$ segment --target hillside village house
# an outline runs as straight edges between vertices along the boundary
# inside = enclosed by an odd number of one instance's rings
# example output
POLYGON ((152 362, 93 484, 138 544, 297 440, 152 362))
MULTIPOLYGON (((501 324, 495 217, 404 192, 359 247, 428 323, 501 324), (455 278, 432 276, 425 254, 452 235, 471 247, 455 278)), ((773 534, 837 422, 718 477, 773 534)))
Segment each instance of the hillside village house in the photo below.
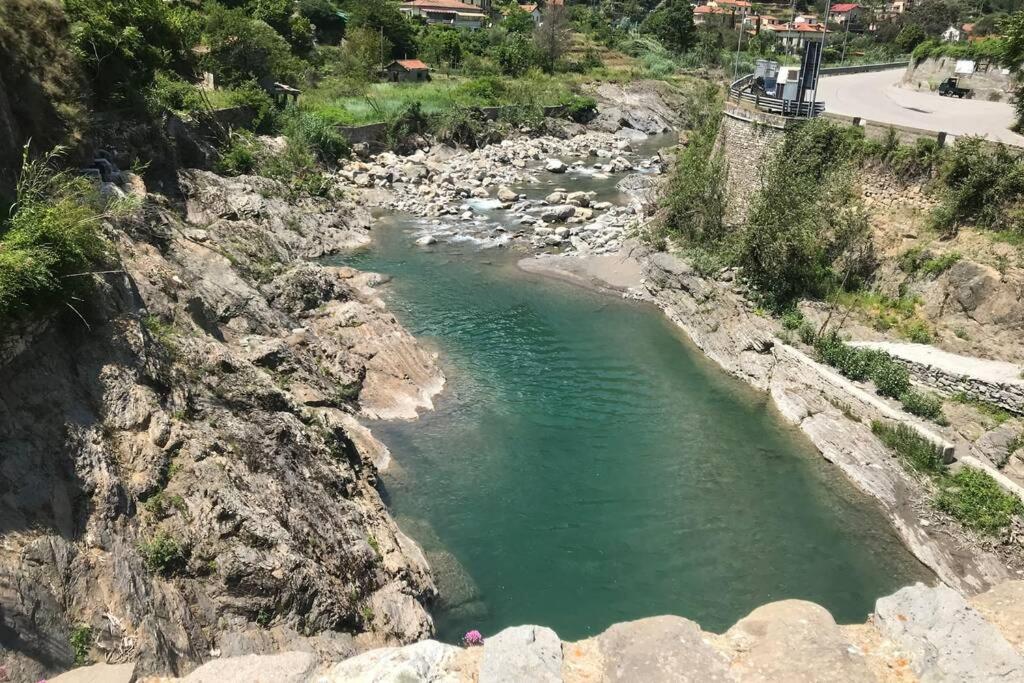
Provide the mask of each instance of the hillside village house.
POLYGON ((483 3, 490 7, 490 0, 475 0, 478 4, 470 4, 456 0, 410 0, 399 5, 399 10, 406 15, 424 18, 428 24, 443 24, 459 28, 480 29, 486 24, 488 10, 482 8, 483 3))
POLYGON ((717 7, 726 11, 735 13, 739 17, 746 17, 752 13, 752 4, 746 0, 709 0, 708 6, 717 7))
POLYGON ((806 22, 768 26, 763 26, 762 30, 770 30, 776 35, 783 50, 788 53, 797 53, 803 50, 807 42, 820 42, 826 32, 824 25, 818 24, 816 18, 813 23, 806 22))
POLYGON ((708 5, 697 6, 693 11, 693 20, 695 25, 723 25, 728 23, 733 13, 728 10, 708 5))
POLYGON ((541 21, 541 13, 538 5, 534 3, 535 4, 522 4, 518 5, 520 9, 528 14, 530 14, 533 19, 535 24, 539 24, 541 21))
POLYGON ((409 82, 426 81, 430 80, 429 67, 423 62, 417 59, 406 59, 402 60, 394 60, 384 68, 387 80, 391 82, 409 82))
POLYGON ((859 4, 853 3, 839 3, 831 6, 829 14, 829 20, 841 24, 845 24, 850 21, 855 22, 860 18, 863 13, 863 9, 859 4))

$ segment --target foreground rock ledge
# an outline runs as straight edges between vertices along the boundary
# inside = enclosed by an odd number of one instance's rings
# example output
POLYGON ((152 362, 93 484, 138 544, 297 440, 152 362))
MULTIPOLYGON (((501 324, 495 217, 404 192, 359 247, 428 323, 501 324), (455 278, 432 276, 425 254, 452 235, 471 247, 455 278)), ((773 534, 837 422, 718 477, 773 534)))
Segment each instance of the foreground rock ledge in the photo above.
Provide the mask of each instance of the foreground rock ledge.
MULTIPOLYGON (((678 616, 659 616, 614 625, 596 637, 576 642, 562 642, 552 629, 533 625, 512 627, 487 638, 484 647, 462 648, 427 640, 406 646, 374 649, 339 662, 322 662, 310 651, 219 659, 208 663, 183 678, 139 678, 144 683, 268 682, 313 683, 427 681, 497 683, 531 681, 577 683, 604 681, 754 681, 794 683, 828 681, 1024 681, 1024 581, 1010 581, 968 600, 946 586, 915 584, 877 601, 875 611, 864 624, 838 626, 827 610, 811 602, 796 600, 777 601, 756 609, 721 635, 705 632, 696 623, 678 616)), ((98 669, 97 673, 111 673, 107 678, 64 678, 90 675, 86 668, 52 679, 51 683, 86 680, 128 683, 135 680, 127 670, 98 669)))

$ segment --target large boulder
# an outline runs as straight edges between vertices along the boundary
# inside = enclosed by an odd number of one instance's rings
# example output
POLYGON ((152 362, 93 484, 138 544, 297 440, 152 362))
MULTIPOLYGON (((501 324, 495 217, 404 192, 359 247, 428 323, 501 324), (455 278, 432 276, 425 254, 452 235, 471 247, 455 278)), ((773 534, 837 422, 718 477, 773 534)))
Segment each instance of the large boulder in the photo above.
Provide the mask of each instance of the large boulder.
POLYGON ((970 682, 1024 680, 1024 659, 1007 641, 998 629, 968 604, 960 594, 944 585, 929 587, 919 583, 876 601, 874 622, 879 631, 907 653, 912 668, 921 680, 970 682))
POLYGON ((545 168, 548 172, 557 173, 565 173, 567 169, 567 165, 561 160, 552 158, 546 161, 545 168))
POLYGON ((245 681, 249 683, 305 683, 313 674, 317 666, 317 656, 308 652, 286 652, 273 655, 251 655, 213 660, 201 666, 182 679, 180 683, 224 683, 228 681, 245 681))
POLYGON ((643 681, 647 683, 671 682, 690 683, 713 683, 717 681, 732 681, 727 660, 706 641, 705 635, 697 624, 684 618, 675 616, 660 616, 630 622, 615 624, 594 639, 600 655, 597 659, 603 667, 597 680, 614 681, 643 681))
POLYGON ((444 680, 461 649, 432 640, 426 640, 408 646, 383 648, 372 650, 334 665, 314 680, 324 683, 350 683, 354 681, 381 682, 387 681, 404 682, 444 680))
POLYGON ((547 208, 541 215, 542 219, 547 222, 557 222, 564 221, 573 216, 577 209, 571 205, 566 204, 564 205, 559 205, 547 208))
POLYGON ((733 671, 739 680, 754 683, 780 681, 792 683, 815 683, 820 681, 869 682, 874 680, 861 653, 856 651, 842 633, 829 612, 817 604, 799 600, 786 600, 765 605, 756 609, 729 629, 724 638, 733 655, 733 671))
POLYGON ((549 628, 528 625, 508 628, 487 639, 484 646, 479 671, 479 683, 520 683, 526 681, 533 683, 561 683, 562 645, 556 633, 549 628))

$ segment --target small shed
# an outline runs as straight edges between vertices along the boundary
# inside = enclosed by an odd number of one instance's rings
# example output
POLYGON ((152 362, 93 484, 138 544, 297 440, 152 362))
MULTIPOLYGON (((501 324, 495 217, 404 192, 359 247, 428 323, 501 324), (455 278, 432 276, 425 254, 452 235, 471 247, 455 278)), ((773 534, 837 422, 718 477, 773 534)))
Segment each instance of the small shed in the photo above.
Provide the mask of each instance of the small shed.
POLYGON ((417 59, 406 59, 402 60, 394 60, 385 67, 386 76, 388 81, 393 82, 407 82, 426 81, 430 80, 430 67, 423 62, 417 59))

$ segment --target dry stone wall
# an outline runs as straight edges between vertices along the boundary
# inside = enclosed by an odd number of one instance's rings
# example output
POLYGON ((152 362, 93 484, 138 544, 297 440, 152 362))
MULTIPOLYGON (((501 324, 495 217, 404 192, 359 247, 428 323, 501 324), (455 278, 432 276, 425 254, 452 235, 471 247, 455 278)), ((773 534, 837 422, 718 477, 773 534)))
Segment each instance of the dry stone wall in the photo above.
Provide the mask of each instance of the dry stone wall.
POLYGON ((792 120, 730 105, 724 109, 718 144, 722 146, 728 166, 727 186, 729 199, 726 219, 732 223, 742 222, 749 209, 749 199, 757 188, 759 180, 759 170, 763 161, 782 143, 786 129, 792 120))

